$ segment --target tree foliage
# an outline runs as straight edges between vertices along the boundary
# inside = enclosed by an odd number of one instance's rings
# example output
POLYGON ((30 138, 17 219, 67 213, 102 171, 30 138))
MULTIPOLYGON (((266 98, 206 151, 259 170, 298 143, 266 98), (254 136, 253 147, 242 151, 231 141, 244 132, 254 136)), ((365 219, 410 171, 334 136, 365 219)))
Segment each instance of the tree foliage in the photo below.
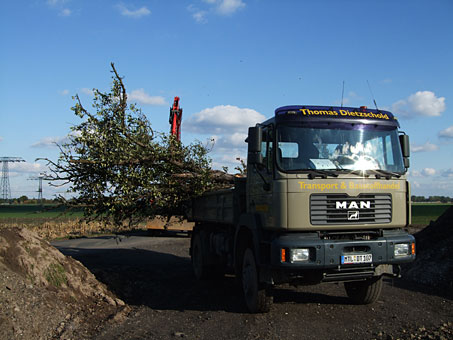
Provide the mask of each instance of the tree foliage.
POLYGON ((94 89, 93 109, 95 113, 90 113, 82 104, 78 96, 74 96, 75 104, 72 111, 83 120, 80 124, 72 127, 69 142, 60 146, 60 156, 56 162, 45 158, 51 170, 50 180, 56 185, 69 185, 69 191, 75 195, 67 204, 78 207, 83 206, 87 217, 112 219, 117 223, 129 222, 134 223, 143 219, 159 215, 164 216, 183 215, 189 199, 206 191, 223 185, 231 179, 227 175, 211 171, 207 148, 198 142, 186 146, 168 134, 155 132, 147 118, 135 104, 128 104, 126 89, 112 62, 112 86, 110 92, 104 93, 94 89))
POLYGON ((419 203, 419 202, 423 202, 438 203, 438 202, 443 203, 448 203, 453 202, 453 198, 446 196, 431 196, 427 197, 423 196, 417 196, 413 195, 412 197, 411 195, 411 201, 419 203))

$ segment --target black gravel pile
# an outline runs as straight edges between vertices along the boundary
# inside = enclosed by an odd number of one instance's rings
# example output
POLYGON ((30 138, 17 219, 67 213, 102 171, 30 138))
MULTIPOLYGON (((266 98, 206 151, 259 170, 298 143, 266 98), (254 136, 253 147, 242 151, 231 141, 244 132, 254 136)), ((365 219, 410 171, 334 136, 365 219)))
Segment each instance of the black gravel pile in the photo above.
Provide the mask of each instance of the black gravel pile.
POLYGON ((425 228, 414 235, 417 243, 417 257, 414 262, 404 267, 404 277, 413 281, 429 285, 435 288, 443 289, 447 291, 453 289, 453 205, 443 213, 436 221, 432 222, 425 228))

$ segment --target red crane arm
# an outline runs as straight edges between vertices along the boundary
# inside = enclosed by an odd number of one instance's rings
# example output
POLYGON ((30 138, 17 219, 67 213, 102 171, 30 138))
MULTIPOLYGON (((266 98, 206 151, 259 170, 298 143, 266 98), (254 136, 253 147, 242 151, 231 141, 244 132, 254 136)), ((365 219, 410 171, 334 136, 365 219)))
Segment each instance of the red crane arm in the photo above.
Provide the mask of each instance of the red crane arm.
POLYGON ((180 98, 176 96, 175 98, 174 96, 174 101, 173 105, 170 109, 170 115, 169 122, 171 125, 171 129, 170 131, 171 135, 175 136, 178 141, 180 141, 181 133, 182 108, 179 107, 179 100, 180 98))

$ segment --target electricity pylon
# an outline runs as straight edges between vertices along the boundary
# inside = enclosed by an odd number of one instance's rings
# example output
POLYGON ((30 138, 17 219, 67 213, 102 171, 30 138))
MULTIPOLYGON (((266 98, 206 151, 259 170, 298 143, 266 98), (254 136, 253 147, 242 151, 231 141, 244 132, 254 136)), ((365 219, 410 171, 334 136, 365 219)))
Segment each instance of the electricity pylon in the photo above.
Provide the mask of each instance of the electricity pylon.
POLYGON ((11 192, 9 180, 9 168, 8 164, 12 162, 24 162, 26 161, 19 157, 0 157, 0 163, 2 163, 2 175, 0 187, 1 189, 1 197, 3 200, 7 200, 11 198, 11 192))
POLYGON ((32 180, 37 180, 39 181, 38 194, 38 201, 41 202, 43 198, 43 193, 42 182, 45 177, 46 179, 46 174, 44 173, 42 173, 38 176, 30 177, 27 179, 32 180))

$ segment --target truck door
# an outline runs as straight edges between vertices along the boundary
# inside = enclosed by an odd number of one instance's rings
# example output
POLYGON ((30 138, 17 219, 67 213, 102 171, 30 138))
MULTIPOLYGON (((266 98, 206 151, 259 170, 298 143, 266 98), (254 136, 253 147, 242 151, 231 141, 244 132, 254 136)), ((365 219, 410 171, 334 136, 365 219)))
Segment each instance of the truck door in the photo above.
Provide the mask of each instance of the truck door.
POLYGON ((259 214, 261 221, 263 227, 270 228, 274 227, 274 221, 272 205, 273 194, 273 182, 274 152, 273 150, 274 146, 273 135, 274 131, 272 126, 268 126, 263 128, 261 151, 263 158, 263 164, 254 166, 249 171, 248 175, 249 179, 248 183, 249 187, 248 189, 249 195, 248 204, 249 212, 259 214))

